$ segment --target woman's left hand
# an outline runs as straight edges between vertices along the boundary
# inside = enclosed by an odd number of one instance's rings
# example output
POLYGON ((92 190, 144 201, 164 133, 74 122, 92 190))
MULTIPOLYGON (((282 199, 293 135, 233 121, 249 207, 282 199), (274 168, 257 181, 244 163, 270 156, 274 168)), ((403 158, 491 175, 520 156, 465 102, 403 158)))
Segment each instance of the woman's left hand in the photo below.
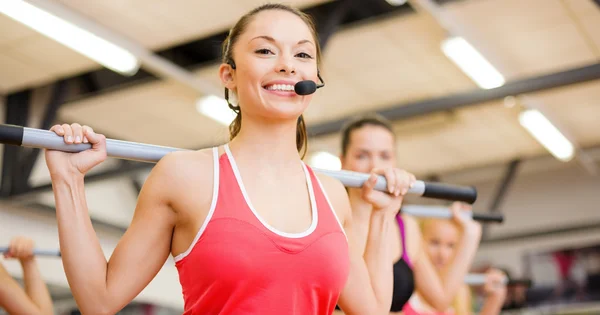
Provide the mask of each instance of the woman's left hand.
POLYGON ((389 168, 385 169, 374 169, 369 178, 364 184, 362 188, 362 198, 366 201, 372 204, 374 210, 381 211, 389 211, 395 214, 399 211, 404 196, 412 186, 416 179, 414 175, 398 168, 389 168), (383 175, 387 182, 387 192, 375 190, 375 185, 377 182, 378 175, 383 175))

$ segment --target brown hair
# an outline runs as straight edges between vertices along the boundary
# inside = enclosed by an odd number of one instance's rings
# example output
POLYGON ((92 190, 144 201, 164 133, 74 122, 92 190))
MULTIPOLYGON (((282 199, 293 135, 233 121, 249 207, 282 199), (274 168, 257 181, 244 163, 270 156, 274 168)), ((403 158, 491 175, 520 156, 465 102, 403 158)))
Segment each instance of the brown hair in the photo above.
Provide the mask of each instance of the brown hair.
POLYGON ((356 130, 368 125, 382 127, 389 131, 395 138, 396 136, 392 126, 391 122, 379 114, 373 113, 369 114, 358 116, 346 123, 342 130, 342 137, 341 148, 342 156, 345 155, 350 143, 350 139, 352 131, 356 130))
MULTIPOLYGON (((311 31, 315 41, 317 57, 317 64, 319 64, 321 59, 321 50, 315 25, 312 18, 308 15, 295 8, 282 4, 265 4, 257 7, 240 18, 236 24, 232 27, 223 43, 222 50, 222 62, 229 64, 234 70, 236 66, 233 57, 233 48, 239 37, 250 23, 255 15, 263 11, 272 10, 282 10, 294 14, 302 19, 307 25, 311 31)), ((229 125, 230 140, 234 139, 240 131, 242 122, 242 115, 239 106, 235 106, 229 102, 229 90, 225 87, 224 95, 230 109, 232 109, 236 114, 234 121, 229 125)), ((302 153, 301 157, 304 158, 307 150, 307 136, 306 125, 302 114, 297 122, 296 144, 298 151, 302 153)))

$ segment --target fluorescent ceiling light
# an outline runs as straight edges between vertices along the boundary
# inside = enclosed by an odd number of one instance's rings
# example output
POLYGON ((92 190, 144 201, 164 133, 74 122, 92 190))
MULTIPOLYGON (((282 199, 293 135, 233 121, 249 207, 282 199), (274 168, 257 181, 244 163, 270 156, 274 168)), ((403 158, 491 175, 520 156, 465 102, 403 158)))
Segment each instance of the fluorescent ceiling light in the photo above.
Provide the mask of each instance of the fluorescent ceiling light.
POLYGON ((441 45, 441 48, 445 55, 450 59, 469 77, 480 87, 484 89, 490 89, 502 86, 505 82, 504 78, 479 52, 464 39, 460 37, 454 37, 444 40, 441 45))
POLYGON ((315 153, 310 156, 308 163, 311 167, 329 170, 341 170, 341 163, 340 159, 336 156, 327 152, 321 151, 315 153))
POLYGON ((198 112, 211 118, 215 120, 224 125, 228 126, 235 118, 236 114, 229 108, 227 103, 225 99, 214 95, 210 95, 205 97, 199 98, 196 104, 196 108, 198 112))
POLYGON ((104 66, 116 72, 126 75, 134 75, 138 70, 140 65, 138 59, 132 54, 126 50, 90 32, 45 11, 22 0, 0 0, 0 12, 17 21, 50 38, 82 54, 104 66))
POLYGON ((542 113, 537 110, 529 109, 520 113, 519 117, 519 121, 522 126, 556 158, 564 162, 570 161, 574 155, 574 146, 542 113))

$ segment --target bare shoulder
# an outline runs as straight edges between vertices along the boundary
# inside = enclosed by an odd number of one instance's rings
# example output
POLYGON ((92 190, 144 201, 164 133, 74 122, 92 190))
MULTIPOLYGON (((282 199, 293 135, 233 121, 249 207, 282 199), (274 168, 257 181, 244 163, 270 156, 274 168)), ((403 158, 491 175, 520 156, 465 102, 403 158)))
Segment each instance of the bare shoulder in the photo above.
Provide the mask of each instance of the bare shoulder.
POLYGON ((177 151, 169 153, 162 158, 153 168, 144 186, 150 186, 158 188, 167 198, 172 200, 180 197, 179 195, 193 189, 198 192, 207 191, 207 194, 200 193, 199 195, 211 195, 213 180, 214 161, 212 148, 195 151, 177 151))
POLYGON ((195 151, 175 151, 167 154, 157 163, 156 168, 163 172, 168 172, 178 176, 182 176, 189 175, 191 170, 192 171, 203 173, 212 170, 214 165, 213 152, 212 148, 195 151))
POLYGON ((334 210, 340 221, 343 225, 346 220, 349 216, 351 207, 348 196, 347 192, 344 185, 338 180, 332 177, 323 174, 315 173, 321 183, 323 187, 324 192, 328 197, 334 210))

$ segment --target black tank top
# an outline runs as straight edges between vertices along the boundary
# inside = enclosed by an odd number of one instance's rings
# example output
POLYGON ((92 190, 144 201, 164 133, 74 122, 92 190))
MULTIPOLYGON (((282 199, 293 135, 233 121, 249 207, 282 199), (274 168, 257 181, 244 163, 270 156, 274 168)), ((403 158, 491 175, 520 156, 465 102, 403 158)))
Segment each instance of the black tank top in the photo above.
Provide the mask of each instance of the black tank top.
MULTIPOLYGON (((393 267, 393 275, 394 279, 393 290, 393 297, 390 312, 401 312, 404 305, 410 298, 414 290, 414 274, 412 269, 412 265, 408 256, 406 248, 404 223, 400 213, 396 217, 400 230, 403 253, 400 260, 395 263, 393 267)), ((340 309, 336 304, 336 309, 340 311, 340 309)))
POLYGON ((396 217, 400 230, 403 253, 401 259, 395 263, 393 267, 394 286, 393 287, 393 296, 391 308, 391 312, 401 312, 404 304, 407 303, 413 292, 415 287, 414 280, 414 275, 411 263, 407 253, 405 230, 404 223, 400 213, 396 217))

